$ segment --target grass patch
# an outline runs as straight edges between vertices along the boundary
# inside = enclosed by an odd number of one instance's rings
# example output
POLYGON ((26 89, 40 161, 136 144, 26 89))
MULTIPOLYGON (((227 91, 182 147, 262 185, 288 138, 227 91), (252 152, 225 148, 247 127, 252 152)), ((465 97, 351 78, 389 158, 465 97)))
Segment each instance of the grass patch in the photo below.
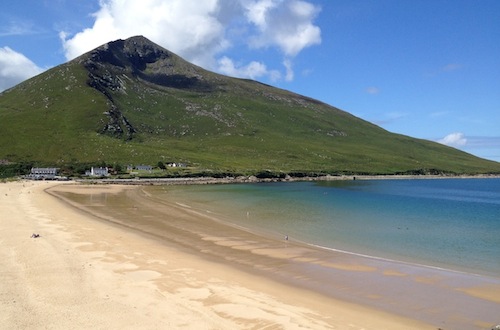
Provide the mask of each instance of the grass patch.
MULTIPOLYGON (((303 96, 252 81, 225 77, 198 68, 173 55, 161 62, 146 63, 139 73, 126 62, 121 65, 100 62, 92 77, 87 69, 90 54, 48 71, 0 94, 0 158, 17 164, 42 163, 63 168, 77 167, 92 163, 156 165, 159 161, 189 163, 190 170, 180 170, 173 175, 201 173, 310 173, 352 173, 387 174, 434 171, 459 174, 500 173, 500 163, 485 160, 455 149, 432 142, 391 133, 341 110, 303 96), (91 87, 97 84, 90 79, 100 79, 113 82, 107 85, 101 82, 101 90, 91 87), (176 79, 166 79, 167 74, 160 70, 174 70, 176 79), (127 129, 128 124, 133 132, 128 135, 118 131, 127 129), (193 89, 185 87, 195 81, 193 89)), ((115 58, 125 62, 127 57, 122 54, 115 58)), ((3 171, 11 174, 16 171, 10 168, 3 171)))

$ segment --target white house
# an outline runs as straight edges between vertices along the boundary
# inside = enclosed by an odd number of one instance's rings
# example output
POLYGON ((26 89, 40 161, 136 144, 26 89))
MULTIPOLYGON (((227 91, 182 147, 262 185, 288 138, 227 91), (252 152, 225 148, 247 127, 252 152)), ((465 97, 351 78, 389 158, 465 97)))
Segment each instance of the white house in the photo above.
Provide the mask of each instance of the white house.
POLYGON ((89 176, 101 177, 105 176, 109 176, 109 171, 107 167, 91 167, 91 169, 90 171, 86 171, 86 175, 89 176))
POLYGON ((186 167, 188 166, 184 163, 168 163, 167 166, 172 167, 186 167))
POLYGON ((136 168, 138 170, 148 171, 152 171, 153 167, 149 165, 137 165, 136 168))
POLYGON ((29 176, 30 178, 39 179, 52 179, 56 177, 57 175, 58 169, 56 168, 31 168, 31 171, 29 176))

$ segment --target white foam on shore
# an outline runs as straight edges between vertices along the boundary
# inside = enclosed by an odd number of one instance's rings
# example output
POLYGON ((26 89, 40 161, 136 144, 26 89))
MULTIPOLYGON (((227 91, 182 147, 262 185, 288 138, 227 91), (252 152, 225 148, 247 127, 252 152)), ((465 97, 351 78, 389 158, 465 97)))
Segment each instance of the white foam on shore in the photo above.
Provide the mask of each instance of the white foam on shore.
POLYGON ((189 205, 177 202, 175 202, 175 204, 180 206, 184 208, 191 208, 191 206, 189 206, 189 205))
POLYGON ((484 277, 492 277, 487 275, 474 273, 453 269, 436 266, 423 264, 415 262, 411 262, 376 256, 359 253, 338 249, 323 246, 305 242, 300 242, 302 243, 315 248, 351 255, 368 259, 376 260, 390 263, 401 264, 410 266, 414 267, 418 267, 437 270, 440 271, 460 274, 473 276, 484 277))

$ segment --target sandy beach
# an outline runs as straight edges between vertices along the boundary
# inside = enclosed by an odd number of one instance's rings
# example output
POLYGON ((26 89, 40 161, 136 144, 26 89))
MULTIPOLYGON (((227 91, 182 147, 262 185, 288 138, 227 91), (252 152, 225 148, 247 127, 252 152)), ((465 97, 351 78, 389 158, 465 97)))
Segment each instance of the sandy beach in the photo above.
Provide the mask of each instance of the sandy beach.
MULTIPOLYGON (((281 280, 282 275, 295 274, 297 266, 307 262, 319 267, 327 267, 345 272, 346 276, 357 274, 379 282, 395 280, 396 286, 404 287, 407 280, 432 290, 437 288, 434 283, 447 284, 439 289, 459 295, 457 307, 477 300, 494 306, 500 304, 500 289, 495 281, 481 285, 458 283, 452 288, 449 281, 432 277, 427 273, 416 274, 405 265, 380 267, 380 263, 360 262, 351 258, 334 261, 311 258, 311 252, 298 245, 275 246, 283 242, 269 242, 241 234, 237 237, 230 229, 218 228, 176 231, 185 220, 196 219, 197 224, 206 223, 205 219, 183 205, 162 205, 168 212, 168 220, 175 224, 166 232, 155 223, 139 224, 120 222, 120 213, 112 217, 104 210, 86 208, 83 202, 78 205, 63 197, 65 193, 86 196, 121 193, 128 190, 135 203, 122 212, 130 214, 153 206, 145 199, 135 198, 141 193, 140 189, 120 185, 87 186, 71 183, 20 181, 0 184, 0 257, 2 261, 0 265, 0 328, 5 329, 179 329, 428 329, 447 328, 445 324, 405 316, 374 304, 363 304, 360 299, 336 299, 333 295, 299 285, 301 278, 281 280), (282 274, 265 276, 279 268, 283 267, 282 274), (32 233, 40 234, 38 238, 31 238, 32 233)), ((479 329, 493 326, 489 320, 478 320, 474 326, 479 329)), ((345 281, 339 276, 339 286, 345 281)))

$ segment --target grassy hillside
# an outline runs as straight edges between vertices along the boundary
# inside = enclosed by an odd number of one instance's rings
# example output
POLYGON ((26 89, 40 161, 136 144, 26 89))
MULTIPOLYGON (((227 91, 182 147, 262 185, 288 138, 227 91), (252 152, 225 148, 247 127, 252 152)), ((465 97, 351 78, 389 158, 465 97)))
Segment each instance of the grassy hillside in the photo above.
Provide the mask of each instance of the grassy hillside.
POLYGON ((195 66, 141 37, 136 37, 103 46, 83 56, 31 79, 0 95, 0 158, 13 162, 32 161, 60 166, 71 163, 101 162, 127 164, 155 164, 162 162, 184 162, 201 169, 216 171, 250 173, 265 170, 288 172, 369 173, 391 173, 435 169, 440 171, 460 173, 500 173, 500 165, 436 143, 391 133, 340 110, 312 99, 249 80, 235 79, 209 72, 195 66))

